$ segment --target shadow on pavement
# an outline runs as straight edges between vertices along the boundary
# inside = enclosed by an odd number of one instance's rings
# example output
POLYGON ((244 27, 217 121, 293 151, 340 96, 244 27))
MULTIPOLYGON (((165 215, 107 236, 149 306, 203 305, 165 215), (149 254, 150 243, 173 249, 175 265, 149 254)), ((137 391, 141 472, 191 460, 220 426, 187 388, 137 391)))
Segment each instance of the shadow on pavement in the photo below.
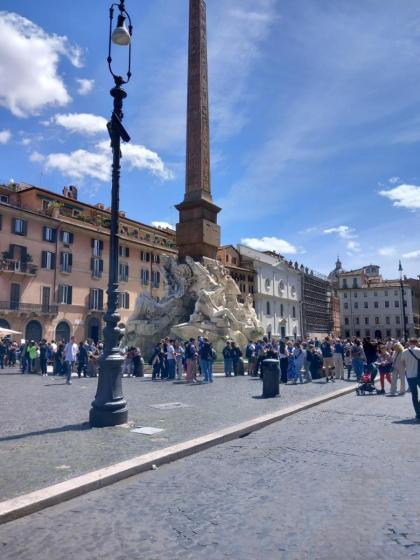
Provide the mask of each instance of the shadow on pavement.
POLYGON ((411 418, 407 419, 397 420, 392 422, 393 424, 406 425, 419 425, 420 427, 420 420, 416 418, 411 418))
POLYGON ((29 437, 42 435, 49 434, 59 433, 73 431, 84 431, 92 429, 88 422, 83 422, 85 423, 68 425, 59 427, 20 434, 2 437, 0 437, 0 442, 22 439, 29 437))

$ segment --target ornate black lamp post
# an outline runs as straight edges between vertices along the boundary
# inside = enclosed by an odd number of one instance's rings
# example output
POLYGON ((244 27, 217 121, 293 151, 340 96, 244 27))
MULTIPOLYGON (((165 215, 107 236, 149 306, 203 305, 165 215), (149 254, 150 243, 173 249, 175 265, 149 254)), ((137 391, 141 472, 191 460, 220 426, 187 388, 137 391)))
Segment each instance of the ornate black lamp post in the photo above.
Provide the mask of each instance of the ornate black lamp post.
POLYGON ((403 330, 404 342, 406 342, 408 338, 407 325, 407 321, 405 307, 405 297, 404 299, 405 293, 403 279, 403 270, 402 265, 400 260, 399 262, 400 281, 401 295, 402 310, 403 330))
POLYGON ((110 92, 114 100, 112 116, 107 125, 110 137, 113 156, 112 171, 112 191, 109 266, 107 311, 104 317, 106 325, 103 332, 104 340, 104 350, 99 362, 99 374, 97 392, 90 411, 90 424, 95 427, 113 426, 126 423, 128 418, 128 412, 127 403, 122 394, 122 365, 123 359, 119 351, 119 345, 122 333, 118 326, 120 319, 118 312, 119 300, 118 280, 119 238, 119 194, 120 162, 121 154, 120 150, 121 140, 127 142, 131 139, 122 124, 123 114, 122 110, 123 100, 127 95, 122 86, 131 79, 131 44, 132 28, 130 16, 125 9, 125 0, 120 0, 119 4, 113 3, 110 8, 109 49, 107 60, 110 72, 114 79, 115 85, 110 92), (128 46, 128 70, 125 78, 115 74, 112 69, 111 47, 112 43, 123 46, 128 46), (116 29, 112 30, 114 7, 119 10, 116 29), (125 26, 125 18, 129 23, 128 30, 125 26))

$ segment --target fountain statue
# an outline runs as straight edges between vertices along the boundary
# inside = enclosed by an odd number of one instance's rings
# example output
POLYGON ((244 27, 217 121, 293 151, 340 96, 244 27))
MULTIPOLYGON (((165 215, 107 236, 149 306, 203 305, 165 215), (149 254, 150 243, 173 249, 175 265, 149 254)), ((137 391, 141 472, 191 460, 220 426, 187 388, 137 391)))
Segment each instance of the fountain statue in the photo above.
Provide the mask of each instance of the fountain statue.
POLYGON ((227 340, 233 340, 241 347, 245 346, 248 340, 262 336, 263 330, 254 310, 251 296, 247 296, 244 303, 238 303, 239 288, 222 264, 215 260, 204 257, 201 264, 186 256, 184 263, 180 264, 172 257, 162 256, 163 275, 166 287, 166 295, 159 303, 148 294, 140 294, 137 299, 135 308, 126 325, 124 343, 130 346, 139 346, 147 356, 152 350, 156 342, 167 336, 185 341, 191 337, 204 336, 208 338, 219 354, 227 340))

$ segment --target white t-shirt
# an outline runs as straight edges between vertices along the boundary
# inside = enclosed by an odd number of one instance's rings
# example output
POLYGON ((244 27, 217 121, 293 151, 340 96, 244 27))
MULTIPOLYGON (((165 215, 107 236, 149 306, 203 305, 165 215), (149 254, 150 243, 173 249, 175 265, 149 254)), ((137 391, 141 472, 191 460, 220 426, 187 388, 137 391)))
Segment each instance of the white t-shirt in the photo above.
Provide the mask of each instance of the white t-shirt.
POLYGON ((65 347, 64 352, 64 357, 65 361, 69 361, 71 362, 76 361, 76 357, 78 350, 78 346, 76 343, 68 342, 65 347))
POLYGON ((404 366, 406 372, 407 378, 413 378, 417 377, 418 371, 418 362, 415 357, 411 354, 409 350, 413 352, 418 359, 420 359, 420 348, 412 346, 410 348, 403 351, 402 356, 402 362, 404 366))
POLYGON ((174 348, 172 345, 168 344, 167 347, 167 353, 166 351, 167 360, 173 360, 175 359, 174 352, 174 348))

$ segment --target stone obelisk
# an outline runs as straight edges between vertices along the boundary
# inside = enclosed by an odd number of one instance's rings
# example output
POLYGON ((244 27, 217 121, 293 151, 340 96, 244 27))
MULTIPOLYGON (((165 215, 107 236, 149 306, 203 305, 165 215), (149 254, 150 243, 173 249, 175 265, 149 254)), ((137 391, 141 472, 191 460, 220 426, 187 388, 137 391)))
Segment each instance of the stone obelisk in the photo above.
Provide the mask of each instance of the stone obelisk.
POLYGON ((178 248, 180 261, 188 255, 195 260, 201 260, 203 256, 215 259, 220 243, 220 228, 217 224, 217 215, 221 209, 213 203, 211 194, 208 84, 206 13, 206 3, 202 0, 190 0, 189 9, 188 83, 187 119, 186 177, 185 194, 183 201, 175 207, 179 210, 179 222, 176 227, 176 241, 178 248))

